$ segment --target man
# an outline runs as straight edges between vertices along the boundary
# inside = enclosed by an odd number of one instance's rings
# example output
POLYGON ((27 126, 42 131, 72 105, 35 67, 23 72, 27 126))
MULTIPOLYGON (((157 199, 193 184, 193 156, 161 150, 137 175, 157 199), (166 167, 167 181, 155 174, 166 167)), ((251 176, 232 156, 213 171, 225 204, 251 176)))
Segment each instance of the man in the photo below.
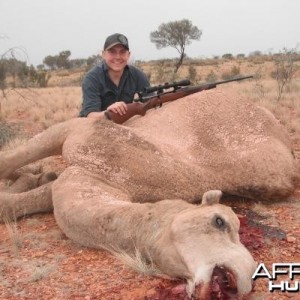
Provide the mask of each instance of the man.
POLYGON ((135 93, 140 92, 146 87, 150 86, 149 81, 144 73, 134 66, 128 65, 128 61, 130 57, 129 46, 127 38, 122 34, 116 33, 107 37, 105 41, 102 56, 103 61, 88 72, 85 77, 82 85, 83 99, 82 108, 80 114, 81 117, 100 118, 107 116, 106 111, 111 111, 121 115, 125 114, 127 109, 126 104, 133 102, 134 96, 135 93))

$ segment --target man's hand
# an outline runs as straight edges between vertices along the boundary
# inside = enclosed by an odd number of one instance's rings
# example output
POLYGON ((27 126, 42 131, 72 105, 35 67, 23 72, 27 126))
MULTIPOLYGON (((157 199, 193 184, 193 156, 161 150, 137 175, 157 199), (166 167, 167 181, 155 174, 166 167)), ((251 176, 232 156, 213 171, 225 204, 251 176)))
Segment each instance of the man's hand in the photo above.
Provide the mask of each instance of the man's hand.
POLYGON ((116 102, 111 105, 106 109, 109 111, 111 111, 120 115, 122 115, 126 114, 127 110, 127 106, 126 106, 125 102, 121 101, 117 102, 116 102))

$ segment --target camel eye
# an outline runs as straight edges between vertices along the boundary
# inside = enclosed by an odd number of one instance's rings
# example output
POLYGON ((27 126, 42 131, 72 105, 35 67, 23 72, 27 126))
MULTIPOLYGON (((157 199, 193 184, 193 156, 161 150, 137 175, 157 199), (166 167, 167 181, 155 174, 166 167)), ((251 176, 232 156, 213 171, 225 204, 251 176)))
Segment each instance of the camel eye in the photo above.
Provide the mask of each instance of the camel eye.
POLYGON ((220 216, 216 216, 214 221, 214 225, 218 228, 220 229, 224 229, 225 227, 225 222, 220 216))

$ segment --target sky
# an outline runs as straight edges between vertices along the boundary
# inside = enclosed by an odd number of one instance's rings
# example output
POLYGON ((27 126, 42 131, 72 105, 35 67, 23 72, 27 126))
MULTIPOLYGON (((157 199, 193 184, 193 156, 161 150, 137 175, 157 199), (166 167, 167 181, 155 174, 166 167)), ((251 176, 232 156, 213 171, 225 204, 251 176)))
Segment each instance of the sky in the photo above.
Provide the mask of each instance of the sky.
POLYGON ((0 0, 0 56, 13 46, 20 50, 18 59, 27 61, 27 63, 35 65, 42 64, 44 58, 49 55, 57 55, 62 51, 71 50, 71 59, 80 58, 87 58, 101 52, 106 37, 113 33, 122 33, 128 36, 132 60, 147 60, 179 57, 177 50, 170 47, 159 50, 150 40, 150 33, 158 29, 160 24, 185 19, 189 20, 203 32, 200 41, 194 41, 186 47, 186 55, 192 58, 208 58, 229 53, 234 55, 241 54, 247 55, 252 52, 257 51, 265 53, 282 51, 284 47, 291 50, 300 46, 300 0, 161 0, 14 0, 0 0))

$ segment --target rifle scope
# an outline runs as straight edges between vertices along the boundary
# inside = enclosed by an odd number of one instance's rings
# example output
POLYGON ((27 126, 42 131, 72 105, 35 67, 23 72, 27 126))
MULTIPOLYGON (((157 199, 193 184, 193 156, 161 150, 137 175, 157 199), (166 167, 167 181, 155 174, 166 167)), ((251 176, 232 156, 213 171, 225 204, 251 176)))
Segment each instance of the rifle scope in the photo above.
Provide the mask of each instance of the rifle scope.
POLYGON ((191 84, 190 80, 189 80, 185 79, 187 80, 182 80, 177 82, 169 83, 164 83, 166 84, 156 86, 148 87, 144 89, 144 93, 152 93, 157 91, 162 93, 163 89, 174 88, 175 90, 181 87, 182 86, 187 86, 191 84))

